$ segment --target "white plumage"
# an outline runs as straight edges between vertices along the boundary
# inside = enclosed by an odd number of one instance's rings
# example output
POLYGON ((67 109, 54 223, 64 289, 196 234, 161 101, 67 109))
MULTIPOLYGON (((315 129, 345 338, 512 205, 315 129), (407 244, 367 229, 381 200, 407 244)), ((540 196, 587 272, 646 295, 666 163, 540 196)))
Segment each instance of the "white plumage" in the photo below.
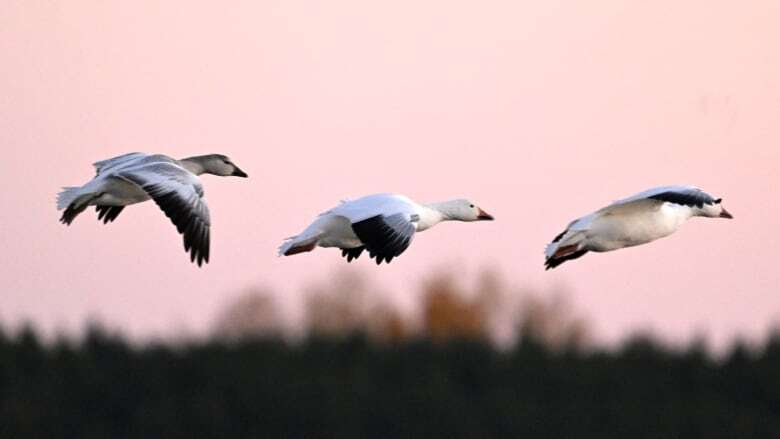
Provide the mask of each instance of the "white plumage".
POLYGON ((425 230, 442 221, 452 220, 465 221, 492 220, 493 218, 473 203, 462 199, 424 205, 417 203, 405 196, 396 194, 375 194, 352 200, 344 200, 337 206, 319 215, 316 220, 298 235, 288 238, 279 249, 279 255, 287 256, 310 251, 317 247, 336 247, 342 249, 342 255, 350 262, 360 256, 363 250, 368 250, 370 257, 375 259, 378 265, 383 261, 390 262, 408 248, 416 232, 425 230))
POLYGON ((602 252, 643 244, 672 234, 688 219, 695 216, 733 218, 721 205, 721 199, 716 199, 696 187, 679 185, 653 188, 613 203, 588 215, 575 220, 545 248, 545 269, 553 268, 568 260, 579 258, 589 251, 602 252))

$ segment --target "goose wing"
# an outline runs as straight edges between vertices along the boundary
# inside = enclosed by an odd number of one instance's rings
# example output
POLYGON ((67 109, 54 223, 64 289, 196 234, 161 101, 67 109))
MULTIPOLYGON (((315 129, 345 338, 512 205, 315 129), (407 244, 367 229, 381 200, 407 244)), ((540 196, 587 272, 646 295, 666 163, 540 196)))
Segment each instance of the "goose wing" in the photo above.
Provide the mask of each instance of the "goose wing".
POLYGON ((705 204, 710 205, 720 202, 696 186, 677 185, 676 186, 663 186, 647 190, 622 200, 618 200, 606 208, 617 206, 644 200, 652 200, 661 203, 666 202, 683 206, 702 208, 705 204))
POLYGON ((96 175, 99 175, 109 169, 127 165, 141 158, 149 156, 148 154, 137 152, 132 152, 108 159, 96 162, 93 165, 96 171, 96 175))
POLYGON ((117 175, 137 185, 147 193, 170 219, 183 236, 185 251, 189 251, 192 261, 201 266, 203 262, 208 262, 210 247, 210 216, 208 207, 203 197, 204 193, 200 180, 194 175, 175 163, 163 161, 136 168, 124 170, 117 175))
POLYGON ((339 205, 323 213, 322 215, 339 215, 347 218, 353 223, 361 221, 377 215, 391 216, 400 213, 407 213, 411 215, 417 213, 416 204, 410 199, 401 195, 384 193, 365 196, 354 200, 342 200, 339 205))
POLYGON ((416 229, 413 216, 405 213, 399 213, 387 216, 380 214, 352 223, 352 229, 368 251, 370 257, 375 259, 377 264, 381 264, 383 260, 389 263, 396 257, 402 254, 409 246, 413 238, 416 229))
MULTIPOLYGON (((350 221, 353 231, 364 245, 370 257, 375 259, 378 265, 384 261, 388 263, 407 249, 413 238, 419 218, 415 203, 406 197, 395 194, 376 194, 344 202, 326 213, 345 217, 350 221)), ((356 253, 352 258, 359 256, 359 252, 356 253)), ((349 254, 345 254, 349 261, 349 254)))

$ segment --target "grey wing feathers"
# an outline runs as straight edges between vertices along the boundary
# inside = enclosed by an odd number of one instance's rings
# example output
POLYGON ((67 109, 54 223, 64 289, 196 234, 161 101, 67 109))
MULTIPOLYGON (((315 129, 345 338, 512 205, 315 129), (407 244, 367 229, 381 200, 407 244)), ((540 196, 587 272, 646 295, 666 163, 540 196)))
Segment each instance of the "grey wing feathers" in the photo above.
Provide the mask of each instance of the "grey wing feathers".
POLYGON ((202 199, 203 189, 196 177, 174 164, 168 163, 161 163, 144 167, 142 171, 132 172, 123 172, 120 176, 138 185, 150 196, 177 228, 178 232, 182 234, 185 250, 190 252, 191 260, 200 266, 205 262, 209 262, 210 246, 210 217, 207 205, 202 199))
POLYGON ((147 154, 138 152, 124 154, 119 156, 104 160, 93 163, 97 175, 99 175, 103 172, 111 168, 126 164, 136 159, 147 156, 147 154))

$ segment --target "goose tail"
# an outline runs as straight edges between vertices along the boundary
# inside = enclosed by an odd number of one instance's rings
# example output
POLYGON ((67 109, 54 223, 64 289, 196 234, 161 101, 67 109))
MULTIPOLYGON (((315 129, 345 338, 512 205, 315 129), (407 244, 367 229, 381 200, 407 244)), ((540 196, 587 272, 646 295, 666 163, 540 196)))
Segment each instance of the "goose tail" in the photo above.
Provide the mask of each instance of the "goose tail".
POLYGON ((57 193, 56 205, 57 203, 57 210, 61 210, 65 209, 73 203, 81 194, 81 187, 63 187, 61 192, 57 193))
POLYGON ((292 237, 285 238, 285 239, 281 246, 278 247, 278 256, 284 256, 287 251, 291 248, 296 237, 297 236, 290 236, 292 237))
POLYGON ((63 224, 70 225, 76 217, 86 209, 91 201, 96 197, 94 193, 84 192, 83 188, 79 187, 66 187, 57 195, 57 206, 58 210, 65 209, 60 219, 63 224))
POLYGON ((312 251, 317 246, 319 239, 319 235, 311 236, 303 236, 299 235, 288 238, 278 249, 278 256, 289 256, 300 253, 312 251))
POLYGON ((569 260, 575 259, 584 255, 588 250, 584 249, 584 234, 579 232, 573 232, 568 229, 557 236, 545 249, 545 271, 554 268, 569 260))

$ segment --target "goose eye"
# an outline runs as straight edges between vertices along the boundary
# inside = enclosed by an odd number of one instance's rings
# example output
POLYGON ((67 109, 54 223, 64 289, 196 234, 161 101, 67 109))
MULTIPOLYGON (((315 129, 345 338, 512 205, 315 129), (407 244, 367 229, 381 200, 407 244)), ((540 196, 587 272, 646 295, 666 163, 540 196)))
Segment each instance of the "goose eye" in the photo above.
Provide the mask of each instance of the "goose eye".
POLYGON ((476 206, 474 204, 470 204, 470 208, 474 208, 476 206))

